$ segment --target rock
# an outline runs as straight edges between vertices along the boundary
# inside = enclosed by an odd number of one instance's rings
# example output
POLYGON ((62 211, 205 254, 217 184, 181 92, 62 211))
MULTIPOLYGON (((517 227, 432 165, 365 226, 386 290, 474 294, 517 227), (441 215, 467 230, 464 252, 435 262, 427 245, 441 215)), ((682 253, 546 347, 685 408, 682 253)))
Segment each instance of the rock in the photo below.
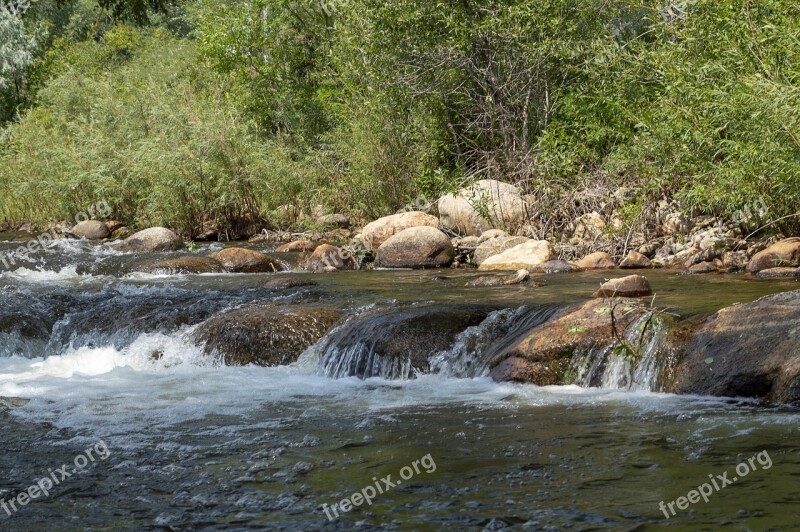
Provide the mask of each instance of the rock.
MULTIPOLYGON (((612 325, 611 312, 613 306, 602 300, 594 300, 561 312, 553 318, 532 329, 496 359, 490 360, 490 376, 497 381, 511 381, 542 385, 573 384, 575 377, 569 377, 569 371, 576 356, 607 350, 617 342, 612 325)), ((618 300, 618 304, 613 305, 614 323, 618 335, 624 335, 626 330, 647 312, 634 301, 618 300)), ((590 382, 589 385, 598 386, 598 382, 590 382)))
POLYGON ((486 287, 507 286, 521 283, 527 281, 530 277, 530 273, 526 270, 522 269, 512 275, 494 275, 484 276, 468 281, 465 286, 470 287, 486 287))
POLYGON ((199 345, 203 344, 206 354, 219 357, 227 365, 238 366, 252 364, 260 366, 272 366, 285 365, 295 362, 301 353, 324 336, 340 317, 340 311, 332 308, 305 307, 293 305, 271 305, 255 304, 221 313, 213 317, 198 327, 195 340, 199 345))
POLYGON ((654 258, 657 252, 661 248, 661 244, 657 242, 652 242, 639 247, 638 251, 639 253, 650 259, 654 258))
POLYGON ((346 215, 340 214, 328 214, 330 215, 325 215, 315 218, 318 224, 324 227, 336 227, 344 229, 348 229, 351 223, 350 219, 346 215))
POLYGON ((480 244, 480 238, 475 236, 469 236, 465 237, 456 237, 450 240, 454 247, 477 248, 480 244))
POLYGON ((800 268, 784 267, 780 267, 776 268, 771 268, 760 271, 754 275, 760 279, 777 279, 796 278, 800 278, 800 268))
POLYGON ((443 305, 398 307, 394 304, 391 309, 382 308, 362 313, 354 317, 329 333, 313 350, 321 353, 322 363, 328 376, 336 378, 355 376, 359 378, 382 377, 388 379, 413 379, 417 373, 430 373, 432 358, 453 347, 457 336, 468 328, 478 325, 496 308, 480 305, 443 305))
POLYGON ((215 227, 210 227, 201 231, 194 239, 194 241, 199 242, 211 242, 219 240, 219 229, 215 227))
POLYGON ((283 278, 285 279, 272 279, 261 285, 264 288, 274 290, 282 290, 300 287, 318 286, 319 283, 310 279, 283 278))
POLYGON ((780 403, 800 403, 800 290, 767 296, 752 303, 737 305, 724 309, 707 319, 681 350, 681 361, 677 369, 675 389, 676 393, 720 396, 757 398, 780 403))
POLYGON ((448 237, 441 231, 433 227, 421 226, 407 229, 394 235, 384 242, 378 250, 375 263, 377 267, 388 268, 433 268, 450 266, 454 258, 455 251, 448 237))
POLYGON ((112 233, 104 222, 93 220, 89 220, 78 223, 68 232, 77 238, 81 239, 84 238, 88 240, 102 240, 110 237, 112 233))
POLYGON ((636 251, 630 251, 628 255, 620 264, 620 268, 625 269, 639 269, 648 268, 651 266, 651 262, 649 258, 642 254, 636 251))
POLYGON ((643 297, 652 295, 652 290, 646 277, 639 275, 632 275, 622 278, 612 279, 601 285, 600 289, 593 294, 593 297, 643 297))
POLYGON ((526 269, 530 271, 538 266, 556 258, 553 248, 549 242, 543 241, 528 241, 506 250, 499 254, 490 257, 481 263, 478 270, 485 271, 508 270, 515 270, 526 269))
POLYGON ((483 232, 479 237, 478 244, 481 244, 491 239, 503 237, 509 237, 508 232, 498 229, 491 229, 483 232))
POLYGON ((456 194, 448 194, 439 199, 438 204, 441 226, 463 235, 481 235, 484 231, 497 227, 507 227, 514 230, 526 220, 526 204, 517 187, 495 180, 481 180, 471 186, 461 190, 456 194), (486 214, 486 218, 482 217, 480 213, 486 214))
POLYGON ((722 258, 723 263, 723 267, 730 271, 737 271, 745 269, 748 262, 748 256, 747 251, 743 250, 739 251, 731 251, 725 252, 722 258))
POLYGON ((478 246, 475 250, 473 258, 473 263, 479 266, 490 257, 501 253, 516 246, 529 241, 527 237, 496 237, 485 241, 478 246))
POLYGON ((313 253, 309 256, 305 264, 305 268, 315 273, 340 271, 357 269, 357 262, 350 252, 344 249, 334 246, 326 244, 322 244, 315 249, 313 253))
POLYGON ((279 260, 275 258, 256 251, 234 247, 230 247, 211 255, 211 257, 219 261, 228 272, 237 273, 269 273, 282 271, 285 269, 283 265, 279 260))
POLYGON ((134 271, 144 273, 159 275, 194 274, 207 273, 220 273, 224 271, 223 266, 216 260, 210 257, 196 256, 186 256, 171 259, 154 261, 134 267, 134 271))
POLYGON ((112 234, 125 225, 121 221, 111 220, 111 221, 104 222, 108 229, 112 234))
POLYGON ((747 266, 746 270, 751 273, 756 273, 762 270, 778 267, 796 266, 800 265, 800 238, 790 238, 776 243, 770 246, 766 249, 754 255, 747 266))
POLYGON ((606 252, 596 252, 588 255, 577 262, 577 266, 585 270, 606 269, 612 269, 617 266, 606 252))
POLYGON ((573 222, 575 229, 571 241, 574 244, 592 242, 605 235, 606 223, 602 215, 596 212, 592 212, 583 215, 573 222))
POLYGON ((284 244, 276 248, 275 252, 281 253, 292 252, 307 252, 314 251, 318 245, 308 240, 296 240, 291 242, 284 244))
POLYGON ((115 246, 117 250, 125 252, 152 252, 175 251, 182 249, 184 246, 182 239, 176 234, 168 229, 161 227, 155 227, 139 231, 115 246))
POLYGON ((533 267, 531 273, 547 274, 570 273, 583 271, 582 269, 576 265, 562 260, 552 260, 533 267))
POLYGON ((365 226, 362 231, 362 242, 367 249, 374 250, 378 249, 384 242, 394 235, 409 228, 425 226, 438 228, 440 222, 436 217, 420 211, 412 211, 392 215, 381 218, 370 223, 365 226))
POLYGON ((702 262, 694 265, 687 269, 686 273, 691 274, 698 274, 715 273, 718 271, 715 263, 709 262, 702 262))
POLYGON ((672 212, 674 213, 667 214, 661 227, 662 232, 666 235, 672 235, 687 234, 690 229, 690 223, 688 218, 683 213, 677 212, 672 212))

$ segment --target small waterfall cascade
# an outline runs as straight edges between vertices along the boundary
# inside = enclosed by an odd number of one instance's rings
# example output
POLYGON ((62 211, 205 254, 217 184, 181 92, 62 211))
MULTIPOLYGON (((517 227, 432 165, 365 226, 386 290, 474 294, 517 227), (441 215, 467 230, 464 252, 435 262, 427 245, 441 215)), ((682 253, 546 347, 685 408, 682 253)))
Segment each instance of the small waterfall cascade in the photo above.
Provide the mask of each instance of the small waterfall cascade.
POLYGON ((638 390, 653 390, 657 388, 660 371, 668 358, 670 347, 667 336, 668 324, 663 318, 646 313, 630 325, 622 336, 624 343, 620 342, 595 348, 583 353, 576 353, 572 361, 572 369, 576 376, 575 384, 584 387, 597 387, 611 389, 638 390))

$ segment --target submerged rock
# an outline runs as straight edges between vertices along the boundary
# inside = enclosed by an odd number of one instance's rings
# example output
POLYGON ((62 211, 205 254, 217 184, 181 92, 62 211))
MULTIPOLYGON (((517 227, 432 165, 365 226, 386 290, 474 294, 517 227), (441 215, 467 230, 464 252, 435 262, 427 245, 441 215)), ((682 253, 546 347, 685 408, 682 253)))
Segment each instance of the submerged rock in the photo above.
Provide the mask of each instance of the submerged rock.
POLYGON ((194 274, 205 273, 219 273, 224 271, 223 266, 216 260, 210 257, 196 256, 186 256, 172 259, 154 261, 140 265, 134 268, 134 271, 144 273, 159 275, 194 274))
POLYGON ((361 235, 361 239, 364 246, 369 250, 376 250, 391 237, 407 229, 424 226, 437 228, 439 224, 439 220, 434 216, 425 213, 420 211, 410 211, 396 214, 384 217, 367 224, 363 229, 361 235))
POLYGON ((282 290, 300 287, 318 286, 319 283, 310 279, 306 279, 286 278, 284 279, 273 279, 261 285, 263 288, 275 290, 282 290))
POLYGON ((176 234, 168 229, 161 227, 155 227, 140 231, 127 238, 122 242, 116 245, 117 250, 125 252, 152 252, 175 251, 182 249, 184 246, 183 240, 176 234))
POLYGON ((682 350, 682 360, 677 369, 675 393, 758 398, 781 403, 800 403, 800 290, 765 297, 752 303, 737 305, 724 309, 707 319, 682 350))
POLYGON ((762 270, 755 274, 756 277, 760 279, 777 279, 796 278, 800 278, 800 268, 784 267, 779 268, 773 268, 762 270))
POLYGON ((301 353, 324 336, 340 317, 341 312, 337 309, 322 307, 307 307, 291 305, 270 305, 256 304, 220 313, 208 320, 197 329, 195 339, 198 344, 204 344, 205 351, 208 355, 217 356, 227 365, 238 366, 252 364, 260 366, 272 366, 285 365, 295 362, 301 353))
POLYGON ((282 271, 285 269, 282 263, 277 259, 268 255, 255 251, 241 248, 231 247, 218 252, 210 256, 220 262, 226 271, 234 273, 269 273, 282 271))
POLYGON ((779 267, 795 267, 800 266, 800 238, 790 238, 776 243, 770 246, 766 249, 755 254, 747 265, 746 270, 751 273, 757 273, 763 270, 779 267))
POLYGON ((470 287, 487 287, 506 286, 523 283, 530 278, 530 272, 523 269, 512 275, 494 275, 484 276, 468 281, 465 286, 470 287))
POLYGON ((583 269, 574 264, 561 260, 551 260, 539 265, 532 267, 531 273, 551 274, 580 272, 583 269))
POLYGON ((390 268, 434 268, 450 266, 454 258, 455 251, 449 238, 441 231, 433 227, 421 226, 408 229, 394 235, 383 243, 378 250, 375 263, 377 267, 390 268))
POLYGON ((594 299, 576 308, 566 309, 552 319, 534 328, 500 358, 491 362, 491 376, 494 380, 530 383, 540 385, 573 384, 569 373, 574 357, 595 350, 609 348, 617 343, 617 335, 623 335, 631 325, 645 315, 646 310, 634 300, 619 300, 612 304, 594 299), (613 327, 611 313, 613 308, 614 315, 613 327))
POLYGON ((602 284, 600 288, 592 295, 595 297, 645 297, 653 294, 651 287, 647 278, 640 275, 632 275, 622 278, 612 279, 602 284))

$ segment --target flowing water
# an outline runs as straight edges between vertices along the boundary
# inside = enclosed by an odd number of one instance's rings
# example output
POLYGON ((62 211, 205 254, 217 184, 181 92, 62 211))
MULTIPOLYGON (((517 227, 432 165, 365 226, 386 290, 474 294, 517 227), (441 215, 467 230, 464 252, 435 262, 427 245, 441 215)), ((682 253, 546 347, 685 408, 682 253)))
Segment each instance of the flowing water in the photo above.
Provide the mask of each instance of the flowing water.
MULTIPOLYGON (((310 274, 157 276, 129 273, 138 262, 154 258, 119 254, 106 245, 61 240, 52 250, 34 252, 0 272, 0 499, 8 501, 66 464, 73 473, 41 497, 0 515, 1 530, 90 529, 100 530, 291 529, 381 529, 680 530, 795 530, 800 521, 800 410, 742 400, 665 395, 649 391, 658 370, 654 355, 664 337, 655 328, 638 362, 606 352, 580 354, 573 363, 579 386, 547 387, 495 383, 486 377, 487 365, 525 332, 566 304, 583 301, 608 272, 549 276, 544 287, 464 288, 470 272, 355 272, 313 277, 320 285, 278 290, 262 286, 276 276, 308 278, 310 274), (222 367, 195 342, 193 332, 217 312, 252 303, 331 305, 344 310, 347 317, 291 367, 222 367), (717 475, 737 476, 736 465, 758 455, 748 475, 666 519, 658 503, 670 503, 717 475), (465 326, 436 345, 420 346, 404 336, 433 320, 430 310, 463 318, 465 326), (372 500, 329 520, 323 508, 377 484, 384 487, 372 500), (387 348, 436 351, 424 376, 411 351, 408 358, 383 357, 387 348), (108 452, 79 468, 75 459, 94 446, 108 452)), ((790 281, 757 282, 742 276, 679 276, 672 272, 648 272, 660 305, 685 318, 798 286, 790 281)), ((0 253, 17 248, 20 242, 0 242, 0 253)))

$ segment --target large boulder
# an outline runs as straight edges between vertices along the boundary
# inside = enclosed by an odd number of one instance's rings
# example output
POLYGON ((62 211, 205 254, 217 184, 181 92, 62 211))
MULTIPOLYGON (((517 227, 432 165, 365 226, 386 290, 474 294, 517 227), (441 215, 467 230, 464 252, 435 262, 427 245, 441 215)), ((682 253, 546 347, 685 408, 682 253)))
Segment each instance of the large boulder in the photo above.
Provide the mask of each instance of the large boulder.
POLYGON ((596 252, 586 256, 575 263, 577 266, 585 270, 606 269, 612 269, 616 267, 616 265, 607 252, 596 252))
POLYGON ((497 227, 506 227, 510 229, 515 229, 525 221, 527 213, 526 204, 518 188, 510 184, 494 180, 482 180, 469 187, 465 188, 454 194, 448 194, 439 199, 438 204, 441 226, 463 235, 471 235, 480 236, 484 231, 497 227))
POLYGON ((473 254, 473 263, 479 266, 486 260, 491 257, 499 254, 518 245, 528 242, 530 239, 526 237, 515 237, 505 236, 488 239, 478 245, 473 254))
POLYGON ((96 220, 87 220, 77 224, 68 232, 77 238, 84 238, 88 240, 102 240, 110 237, 112 233, 104 222, 96 220))
POLYGON ((168 229, 161 227, 155 227, 140 231, 127 238, 116 246, 116 249, 123 252, 152 252, 175 251, 182 249, 184 246, 183 240, 176 234, 168 229))
POLYGON ((307 270, 317 273, 341 271, 346 270, 357 270, 357 262, 350 252, 342 248, 327 244, 322 244, 315 249, 313 253, 309 256, 304 265, 307 270))
POLYGON ((377 267, 392 268, 433 268, 450 266, 454 258, 455 251, 449 238, 441 231, 433 227, 423 226, 407 229, 396 234, 383 243, 378 250, 375 263, 377 267))
POLYGON ((752 303, 737 305, 724 309, 707 319, 682 349, 682 360, 677 368, 675 389, 676 393, 736 397, 748 397, 783 403, 800 403, 800 290, 765 297, 752 303))
MULTIPOLYGON (((621 336, 646 313, 646 309, 639 307, 635 301, 618 300, 612 305, 600 300, 593 300, 576 307, 564 310, 553 318, 533 328, 512 347, 490 362, 490 375, 494 380, 531 383, 541 385, 573 384, 575 377, 571 371, 576 356, 605 352, 618 343, 621 336), (611 315, 612 309, 614 313, 613 322, 611 315)), ((586 385, 599 385, 591 380, 586 385)), ((601 376, 602 372, 598 371, 597 376, 601 376)))
POLYGON ((766 249, 754 255, 747 266, 746 270, 751 273, 756 273, 762 270, 778 267, 800 266, 800 238, 790 238, 776 243, 770 246, 766 249))
POLYGON ((207 273, 219 273, 224 271, 222 265, 216 260, 210 257, 196 256, 186 256, 176 258, 149 262, 135 267, 133 271, 158 275, 194 274, 207 273))
POLYGON ((387 216, 374 221, 366 225, 363 229, 361 234, 362 243, 367 249, 374 250, 378 249, 383 243, 396 234, 413 227, 427 226, 436 228, 439 224, 439 220, 434 216, 425 213, 420 211, 410 211, 387 216))
POLYGON ((211 257, 219 261, 228 272, 237 273, 268 273, 282 271, 285 269, 282 263, 277 259, 268 255, 256 251, 235 247, 230 247, 211 255, 211 257))
POLYGON ((526 269, 530 271, 535 271, 536 267, 556 258, 554 250, 550 243, 542 240, 543 241, 530 241, 520 244, 501 253, 490 257, 482 262, 478 269, 485 271, 508 270, 517 271, 515 270, 526 269))
POLYGON ((612 279, 602 284, 600 288, 592 295, 595 297, 642 297, 649 296, 653 294, 651 287, 647 278, 640 275, 632 275, 627 277, 612 279))
POLYGON ((224 364, 236 366, 252 364, 260 366, 270 366, 287 365, 296 361, 300 354, 323 337, 340 317, 340 310, 324 307, 308 307, 289 305, 271 305, 255 304, 218 314, 199 326, 195 335, 196 342, 204 347, 205 352, 209 355, 219 357, 224 364))

